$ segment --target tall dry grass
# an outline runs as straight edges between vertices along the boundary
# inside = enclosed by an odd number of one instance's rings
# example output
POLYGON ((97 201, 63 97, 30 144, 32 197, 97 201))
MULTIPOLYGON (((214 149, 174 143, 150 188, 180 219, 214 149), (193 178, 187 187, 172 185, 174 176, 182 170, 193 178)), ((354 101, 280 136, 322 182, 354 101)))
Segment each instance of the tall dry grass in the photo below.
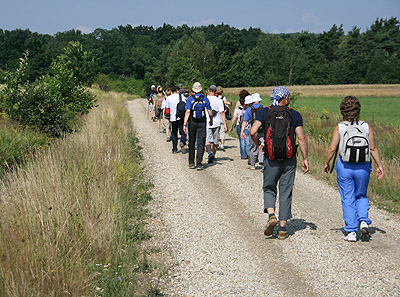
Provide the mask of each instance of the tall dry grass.
POLYGON ((132 134, 129 116, 124 105, 125 100, 115 94, 110 94, 105 98, 100 99, 100 107, 93 110, 86 118, 86 123, 80 132, 53 144, 50 148, 27 161, 24 167, 7 174, 0 182, 0 296, 92 296, 96 294, 111 296, 123 287, 127 288, 135 284, 133 270, 120 263, 126 254, 131 262, 141 255, 133 241, 140 241, 145 235, 140 226, 144 211, 140 208, 149 198, 138 161, 140 156, 132 134))
MULTIPOLYGON (((342 97, 350 95, 360 97, 372 96, 381 97, 400 97, 400 84, 372 84, 368 85, 362 84, 347 84, 345 85, 311 85, 287 86, 292 93, 296 93, 302 97, 342 97)), ((260 93, 260 95, 269 98, 274 86, 270 87, 249 87, 244 89, 248 90, 251 93, 260 93)), ((224 89, 225 94, 237 95, 243 88, 228 88, 224 89)))

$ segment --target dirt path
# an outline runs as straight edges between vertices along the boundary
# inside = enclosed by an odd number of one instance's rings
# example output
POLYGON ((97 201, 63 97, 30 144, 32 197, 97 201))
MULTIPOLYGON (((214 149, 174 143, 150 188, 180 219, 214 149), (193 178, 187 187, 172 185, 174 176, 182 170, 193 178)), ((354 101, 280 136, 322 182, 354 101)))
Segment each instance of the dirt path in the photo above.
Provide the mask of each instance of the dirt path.
POLYGON ((369 243, 359 241, 355 243, 344 242, 341 230, 343 224, 339 192, 312 177, 297 172, 293 197, 293 218, 288 224, 289 239, 281 241, 263 236, 263 229, 267 218, 263 211, 262 186, 262 174, 259 170, 253 171, 248 169, 247 162, 240 159, 237 139, 226 140, 227 148, 225 152, 218 151, 216 162, 202 171, 190 170, 188 166, 187 154, 172 154, 172 144, 166 142, 166 136, 157 132, 156 125, 147 118, 146 101, 141 99, 128 102, 128 108, 143 151, 145 169, 155 186, 152 193, 154 200, 148 208, 153 217, 149 225, 150 230, 153 234, 152 245, 161 247, 168 261, 174 265, 158 284, 166 295, 173 296, 400 296, 400 219, 372 207, 370 212, 372 239, 369 243))

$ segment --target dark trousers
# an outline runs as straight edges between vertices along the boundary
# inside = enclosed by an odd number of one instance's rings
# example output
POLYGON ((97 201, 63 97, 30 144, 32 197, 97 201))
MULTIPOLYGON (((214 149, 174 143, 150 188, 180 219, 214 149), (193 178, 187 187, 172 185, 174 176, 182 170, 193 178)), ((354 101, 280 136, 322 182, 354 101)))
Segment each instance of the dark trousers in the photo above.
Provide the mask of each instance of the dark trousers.
POLYGON ((181 137, 180 140, 181 143, 186 144, 186 135, 183 130, 183 119, 182 119, 175 121, 171 122, 172 128, 171 132, 172 144, 172 151, 176 152, 177 151, 178 137, 178 130, 181 137))
POLYGON ((191 118, 189 121, 189 164, 194 164, 195 150, 196 140, 197 138, 197 152, 196 165, 198 165, 202 163, 203 156, 204 152, 206 136, 206 121, 195 121, 191 118))

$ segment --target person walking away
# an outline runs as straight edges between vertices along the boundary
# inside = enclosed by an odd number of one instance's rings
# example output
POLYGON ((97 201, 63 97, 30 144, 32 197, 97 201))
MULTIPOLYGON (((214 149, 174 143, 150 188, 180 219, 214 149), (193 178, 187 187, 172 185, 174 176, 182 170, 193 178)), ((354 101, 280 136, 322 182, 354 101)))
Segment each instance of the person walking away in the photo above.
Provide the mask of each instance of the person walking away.
POLYGON ((183 124, 185 113, 186 98, 180 94, 179 89, 175 86, 171 87, 172 95, 168 97, 167 96, 165 106, 170 109, 171 134, 172 142, 172 153, 178 153, 178 129, 180 134, 180 145, 182 154, 187 152, 185 147, 186 143, 186 134, 183 130, 183 124), (179 115, 178 110, 178 105, 180 102, 184 102, 183 110, 179 115))
MULTIPOLYGON (((245 137, 244 130, 248 122, 252 126, 254 122, 259 111, 266 107, 260 104, 261 100, 260 94, 256 93, 251 96, 253 105, 245 111, 243 118, 241 132, 242 130, 241 136, 243 140, 245 137)), ((259 162, 259 151, 258 147, 254 141, 252 137, 249 138, 250 148, 249 157, 250 169, 255 170, 256 168, 256 163, 259 162)), ((260 125, 260 133, 256 134, 262 137, 262 128, 260 125)))
MULTIPOLYGON (((223 93, 223 88, 220 86, 217 87, 216 96, 222 101, 224 105, 225 118, 227 118, 227 115, 229 107, 231 104, 231 102, 227 101, 226 97, 222 95, 223 93)), ((224 127, 222 122, 221 121, 221 126, 219 134, 219 138, 221 143, 220 147, 221 151, 225 149, 225 145, 226 131, 224 127)), ((230 115, 230 111, 229 109, 229 113, 230 115)))
POLYGON ((169 142, 171 141, 171 130, 170 113, 170 109, 166 107, 166 101, 165 99, 172 94, 171 88, 168 88, 165 92, 165 98, 162 103, 162 115, 163 115, 162 119, 163 131, 165 131, 167 137, 166 141, 169 142))
POLYGON ((209 124, 209 121, 207 121, 206 141, 206 147, 208 154, 208 163, 212 163, 215 158, 218 146, 218 140, 220 133, 219 134, 220 129, 224 129, 225 133, 227 130, 227 125, 225 116, 225 112, 224 105, 222 100, 216 96, 217 87, 214 85, 209 86, 209 91, 207 97, 210 102, 211 107, 212 111, 213 117, 212 125, 209 124))
POLYGON ((193 95, 189 96, 186 103, 186 109, 183 126, 184 124, 184 132, 187 133, 189 132, 189 169, 195 169, 200 170, 204 169, 202 162, 204 151, 205 142, 206 134, 206 111, 209 115, 209 125, 212 126, 213 124, 213 116, 211 110, 211 106, 209 101, 207 97, 201 93, 202 87, 199 82, 195 82, 192 87, 193 95), (196 167, 194 163, 195 153, 195 145, 197 139, 197 146, 196 167), (187 128, 187 124, 189 124, 189 129, 187 128))
POLYGON ((247 157, 248 161, 248 165, 250 165, 250 129, 251 127, 249 122, 244 123, 243 119, 247 109, 251 108, 253 99, 251 95, 250 94, 245 97, 245 102, 240 118, 241 125, 240 130, 241 128, 241 134, 240 138, 244 140, 245 144, 247 157), (244 137, 243 138, 242 132, 244 133, 244 137))
POLYGON ((296 159, 296 148, 295 140, 297 137, 303 158, 302 166, 302 170, 304 174, 309 171, 307 138, 304 132, 302 117, 300 113, 288 107, 290 100, 290 92, 286 87, 280 86, 273 89, 270 99, 273 100, 272 106, 261 110, 257 115, 256 119, 251 129, 250 134, 255 144, 259 146, 260 151, 264 151, 263 191, 264 195, 264 213, 268 213, 268 220, 263 233, 267 236, 271 236, 278 222, 275 213, 275 209, 277 193, 277 184, 279 180, 279 218, 278 239, 284 239, 288 237, 286 229, 287 222, 292 216, 291 208, 292 202, 292 193, 295 177, 297 160, 296 159), (264 126, 264 143, 260 142, 257 133, 260 126, 264 126))
POLYGON ((361 231, 361 240, 368 241, 370 238, 369 226, 371 223, 369 216, 369 200, 367 196, 367 192, 370 176, 372 169, 371 162, 371 155, 377 166, 376 174, 379 180, 383 177, 384 173, 377 147, 375 143, 373 130, 369 124, 360 120, 361 105, 358 99, 353 96, 347 96, 342 101, 340 105, 340 111, 344 119, 335 127, 324 165, 323 173, 328 174, 330 167, 329 163, 335 152, 339 153, 336 165, 337 181, 341 197, 342 208, 345 225, 344 229, 347 233, 344 240, 352 242, 358 241, 356 231, 361 231))
MULTIPOLYGON (((242 139, 240 133, 241 135, 241 121, 242 117, 241 117, 243 109, 244 109, 245 101, 245 97, 250 94, 249 93, 249 92, 243 89, 239 94, 239 100, 237 105, 236 103, 236 106, 231 123, 230 131, 233 131, 233 128, 236 127, 236 131, 238 136, 239 142, 240 151, 240 155, 242 160, 247 159, 248 155, 248 151, 246 150, 246 146, 245 139, 242 139)), ((248 134, 249 136, 249 131, 248 134)))
POLYGON ((155 117, 157 121, 157 128, 159 133, 160 133, 164 132, 160 129, 162 116, 162 103, 165 97, 164 97, 162 88, 163 87, 159 86, 157 88, 157 95, 156 93, 153 97, 154 99, 153 110, 155 114, 155 117))
POLYGON ((150 115, 151 113, 151 120, 155 121, 153 111, 154 100, 153 99, 153 95, 157 93, 155 85, 152 85, 150 90, 147 94, 146 96, 148 103, 148 111, 150 115))

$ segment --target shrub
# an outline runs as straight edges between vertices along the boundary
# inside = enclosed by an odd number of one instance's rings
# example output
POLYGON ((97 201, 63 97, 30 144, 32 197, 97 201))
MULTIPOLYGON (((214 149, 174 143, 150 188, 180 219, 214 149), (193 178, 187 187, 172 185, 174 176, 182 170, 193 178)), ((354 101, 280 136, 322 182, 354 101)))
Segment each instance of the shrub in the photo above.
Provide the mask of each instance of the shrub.
POLYGON ((83 78, 86 73, 89 66, 85 67, 83 61, 87 61, 87 55, 85 52, 75 49, 80 46, 76 43, 72 43, 65 49, 65 53, 60 56, 53 62, 52 66, 53 76, 45 75, 31 83, 27 82, 23 83, 28 63, 28 51, 24 54, 16 71, 6 73, 6 87, 0 93, 0 108, 3 108, 9 117, 20 122, 21 124, 38 127, 41 131, 53 136, 58 137, 75 130, 78 115, 85 114, 93 107, 95 100, 84 86, 89 82, 83 78), (77 61, 81 61, 83 71, 81 74, 77 68, 77 61), (73 56, 78 54, 78 58, 73 56))

